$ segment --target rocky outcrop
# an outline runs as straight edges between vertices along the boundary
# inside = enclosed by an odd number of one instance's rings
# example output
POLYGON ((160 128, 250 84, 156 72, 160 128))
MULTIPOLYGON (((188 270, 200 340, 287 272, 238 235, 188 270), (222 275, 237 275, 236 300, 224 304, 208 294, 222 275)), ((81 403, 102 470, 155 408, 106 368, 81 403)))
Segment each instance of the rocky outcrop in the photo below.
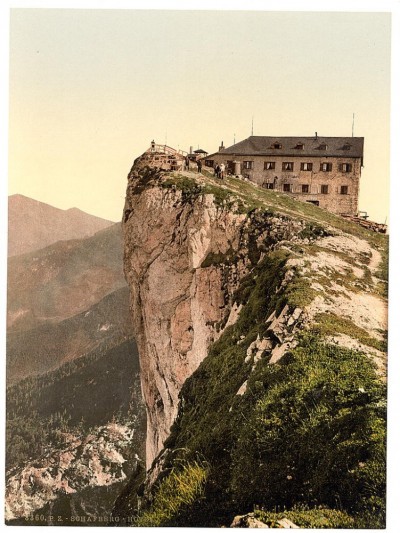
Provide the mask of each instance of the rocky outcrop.
MULTIPOLYGON (((269 251, 278 248, 292 250, 293 243, 307 245, 314 240, 304 236, 307 221, 274 213, 252 211, 246 214, 234 198, 221 200, 217 188, 211 186, 203 176, 194 181, 191 173, 183 173, 175 179, 158 171, 140 168, 134 165, 129 176, 124 216, 124 269, 131 295, 131 313, 140 354, 142 390, 147 409, 147 437, 146 450, 148 468, 160 451, 177 413, 179 392, 183 384, 206 356, 208 347, 220 336, 224 328, 235 323, 242 307, 231 299, 239 284, 257 262, 269 251)), ((287 350, 295 346, 294 334, 298 329, 312 323, 316 314, 346 305, 350 288, 343 286, 327 299, 324 295, 324 288, 317 284, 314 290, 316 299, 308 312, 298 308, 290 310, 287 306, 277 314, 273 313, 267 320, 268 329, 266 338, 249 350, 254 366, 263 354, 268 354, 271 363, 277 362, 287 350)), ((281 288, 289 284, 296 271, 313 281, 327 277, 333 268, 344 276, 351 270, 353 277, 364 277, 365 265, 348 264, 340 257, 351 248, 365 260, 369 253, 372 258, 371 247, 356 237, 333 236, 322 230, 321 249, 310 258, 303 251, 294 253, 281 288)), ((385 303, 376 296, 367 295, 368 303, 374 310, 382 307, 382 320, 374 325, 376 331, 385 329, 385 303)), ((245 383, 237 394, 243 394, 246 389, 245 383)), ((361 314, 367 316, 366 301, 361 314)))
POLYGON ((230 527, 233 528, 273 528, 298 529, 299 527, 291 521, 286 518, 277 519, 271 527, 255 517, 253 513, 249 513, 245 515, 239 515, 235 517, 230 527))
MULTIPOLYGON (((140 489, 138 509, 150 509, 159 481, 187 460, 196 460, 198 451, 208 462, 206 467, 210 480, 203 509, 214 514, 212 518, 197 517, 203 525, 228 525, 232 522, 234 506, 238 500, 221 502, 225 514, 222 519, 215 505, 215 496, 235 490, 248 509, 246 491, 241 492, 243 481, 253 483, 241 469, 240 453, 252 465, 253 441, 247 448, 245 427, 259 435, 251 424, 268 423, 266 418, 254 419, 255 412, 270 405, 257 402, 271 393, 274 374, 283 376, 293 367, 302 379, 297 360, 319 343, 338 354, 342 348, 344 357, 368 357, 376 363, 379 377, 374 370, 364 373, 362 379, 381 380, 385 377, 387 314, 384 277, 380 269, 385 245, 383 236, 369 236, 365 231, 319 209, 234 179, 218 183, 209 176, 190 173, 169 174, 135 165, 130 172, 123 220, 124 238, 124 269, 131 296, 131 312, 140 356, 142 389, 147 411, 147 479, 140 489)), ((164 525, 187 524, 193 519, 186 514, 184 519, 177 512, 176 521, 164 525)), ((256 468, 266 468, 268 457, 261 464, 255 451, 256 468)), ((283 484, 294 479, 291 474, 283 477, 283 484)), ((315 399, 325 398, 317 387, 315 399)), ((359 385, 357 394, 364 394, 364 388, 359 385)), ((342 362, 339 356, 335 362, 339 369, 342 362)), ((325 358, 324 347, 317 357, 325 358)))
POLYGON ((59 450, 51 450, 48 455, 34 462, 28 463, 24 468, 16 468, 9 474, 6 485, 6 506, 5 517, 7 521, 11 521, 22 518, 29 521, 29 517, 61 497, 78 493, 91 488, 109 487, 115 484, 121 484, 126 478, 126 456, 128 447, 132 440, 133 432, 131 428, 114 423, 110 423, 106 426, 100 427, 85 437, 78 437, 71 434, 65 434, 65 446, 59 450))
POLYGON ((234 287, 235 279, 243 265, 237 265, 234 271, 226 272, 218 265, 210 265, 207 269, 201 266, 209 254, 227 254, 230 249, 238 250, 240 230, 243 218, 217 209, 210 194, 191 204, 182 204, 182 193, 153 188, 134 198, 135 205, 131 215, 125 226, 125 272, 131 291, 132 313, 141 362, 142 388, 147 407, 148 419, 147 462, 149 466, 161 448, 177 412, 178 394, 184 381, 195 370, 206 355, 208 346, 217 336, 215 325, 223 319, 227 297, 234 287))
POLYGON ((236 304, 232 306, 232 296, 240 281, 253 265, 248 248, 253 247, 259 259, 256 240, 263 241, 267 238, 273 243, 285 238, 290 231, 293 241, 304 226, 301 222, 294 222, 279 216, 249 217, 234 208, 218 204, 212 193, 197 195, 195 187, 191 195, 178 187, 163 187, 163 182, 150 184, 143 190, 141 186, 141 174, 134 168, 130 174, 125 210, 124 232, 125 240, 124 270, 131 293, 131 312, 140 355, 142 387, 148 416, 146 451, 148 468, 161 449, 177 413, 179 392, 184 382, 196 369, 206 356, 209 345, 221 335, 224 325, 232 325, 240 310, 236 304))

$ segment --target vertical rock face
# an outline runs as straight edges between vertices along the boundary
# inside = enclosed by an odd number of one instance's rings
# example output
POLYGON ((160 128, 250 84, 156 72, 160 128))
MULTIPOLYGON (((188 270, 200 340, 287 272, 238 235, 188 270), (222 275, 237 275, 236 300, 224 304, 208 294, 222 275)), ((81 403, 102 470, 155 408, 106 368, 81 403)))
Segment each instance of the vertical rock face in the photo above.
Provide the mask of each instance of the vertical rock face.
MULTIPOLYGON (((243 294, 239 304, 234 294, 248 273, 272 251, 278 249, 287 254, 286 272, 279 289, 280 294, 297 292, 297 297, 292 297, 293 305, 276 311, 267 320, 268 351, 271 364, 280 360, 286 351, 294 347, 293 332, 296 328, 308 328, 320 320, 325 321, 319 328, 328 331, 328 320, 344 318, 354 322, 353 341, 347 335, 335 336, 334 342, 350 347, 368 337, 361 348, 373 358, 384 374, 384 352, 375 349, 383 340, 382 331, 386 330, 386 302, 377 295, 375 250, 367 242, 326 225, 309 228, 310 222, 301 215, 302 203, 289 204, 278 195, 273 201, 281 202, 282 215, 254 188, 248 191, 243 205, 235 183, 216 185, 211 178, 194 175, 170 175, 147 168, 140 168, 136 163, 129 174, 123 224, 124 232, 124 271, 130 289, 131 311, 140 357, 142 390, 147 410, 146 460, 148 469, 161 450, 178 412, 179 393, 184 383, 206 357, 209 345, 219 338, 226 327, 235 323, 247 301, 243 294), (252 209, 257 196, 264 202, 263 209, 252 209), (351 248, 354 257, 343 263, 351 248), (297 300, 305 308, 296 310, 297 300), (368 338, 370 329, 376 339, 368 338)), ((258 339, 254 366, 266 350, 266 339, 258 339)), ((323 217, 323 212, 313 208, 308 217, 315 222, 323 217)), ((350 329, 342 321, 340 328, 343 334, 350 329)), ((239 395, 246 393, 246 384, 242 384, 239 395)))
POLYGON ((260 504, 273 508, 297 505, 299 496, 309 505, 322 504, 334 509, 337 495, 352 513, 372 493, 371 508, 384 510, 384 476, 375 476, 375 471, 385 471, 381 442, 384 435, 384 424, 387 311, 385 266, 386 240, 316 207, 233 178, 216 182, 211 175, 186 173, 170 174, 137 165, 130 172, 124 215, 124 268, 131 295, 131 310, 140 357, 142 390, 147 409, 147 475, 135 475, 117 505, 118 513, 138 513, 137 525, 218 527, 231 524, 234 516, 260 504), (207 482, 199 488, 198 478, 192 473, 189 483, 190 494, 201 494, 192 505, 179 507, 178 501, 187 501, 187 483, 180 493, 177 479, 190 469, 199 468, 207 482), (356 479, 362 480, 352 496, 348 494, 356 479), (370 415, 364 417, 356 414, 361 405, 370 415), (374 466, 366 467, 366 455, 374 466), (341 466, 343 448, 347 459, 341 466), (347 458, 351 442, 352 459, 347 458))
POLYGON ((218 335, 216 326, 224 317, 229 299, 240 271, 246 271, 245 261, 239 259, 234 268, 224 268, 222 264, 226 254, 237 253, 240 248, 240 236, 245 217, 217 207, 211 194, 200 196, 192 202, 184 200, 182 191, 151 186, 137 195, 135 189, 135 176, 131 175, 125 209, 126 219, 124 224, 125 240, 125 273, 131 292, 131 304, 135 335, 139 349, 141 366, 142 388, 148 415, 146 452, 148 467, 160 450, 177 412, 179 392, 184 382, 194 371, 205 357, 209 345, 218 335))

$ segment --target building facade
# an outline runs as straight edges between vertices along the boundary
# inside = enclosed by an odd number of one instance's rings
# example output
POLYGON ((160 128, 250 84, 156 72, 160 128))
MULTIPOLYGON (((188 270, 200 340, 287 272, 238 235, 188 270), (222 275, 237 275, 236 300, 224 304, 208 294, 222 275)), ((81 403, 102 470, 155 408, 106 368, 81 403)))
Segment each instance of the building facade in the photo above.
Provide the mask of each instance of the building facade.
POLYGON ((221 146, 219 151, 204 158, 204 165, 210 168, 222 163, 227 166, 228 174, 242 176, 265 188, 285 193, 304 201, 312 203, 337 214, 358 215, 359 186, 363 164, 363 153, 364 137, 319 137, 316 133, 314 137, 276 137, 252 136, 227 148, 221 146))

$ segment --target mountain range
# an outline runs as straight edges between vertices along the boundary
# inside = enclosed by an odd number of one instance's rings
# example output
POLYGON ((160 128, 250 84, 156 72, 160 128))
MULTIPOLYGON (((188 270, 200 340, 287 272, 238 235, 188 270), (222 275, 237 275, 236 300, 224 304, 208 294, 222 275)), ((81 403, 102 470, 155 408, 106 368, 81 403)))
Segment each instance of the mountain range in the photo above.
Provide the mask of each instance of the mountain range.
POLYGON ((129 458, 142 456, 145 438, 145 415, 141 397, 138 355, 129 314, 129 294, 122 270, 122 238, 120 225, 82 212, 74 208, 64 211, 20 195, 15 195, 9 198, 9 238, 7 322, 7 361, 6 518, 9 524, 26 523, 25 518, 32 513, 41 511, 48 525, 53 508, 57 508, 67 524, 73 508, 81 501, 80 515, 85 515, 85 507, 106 516, 111 510, 115 498, 133 468, 129 458), (66 504, 65 486, 57 478, 66 474, 74 491, 73 505, 66 504), (74 457, 72 470, 61 474, 65 454, 74 457), (101 466, 95 466, 100 448, 104 455, 101 466), (114 449, 114 459, 108 464, 106 451, 114 449), (87 443, 83 454, 76 445, 77 441, 87 443), (78 477, 83 468, 86 472, 84 481, 78 477), (115 442, 116 427, 119 435, 115 442), (37 476, 37 483, 31 480, 37 476))
POLYGON ((113 225, 86 238, 57 242, 45 248, 9 258, 8 265, 8 303, 7 316, 9 329, 26 330, 48 321, 57 322, 73 316, 87 309, 115 290, 126 286, 122 270, 122 242, 120 224, 113 225))
POLYGON ((8 236, 8 256, 15 256, 43 248, 58 241, 82 238, 92 235, 96 232, 113 224, 113 222, 88 214, 76 208, 64 210, 54 207, 42 202, 32 199, 20 194, 9 195, 8 210, 9 229, 8 236))

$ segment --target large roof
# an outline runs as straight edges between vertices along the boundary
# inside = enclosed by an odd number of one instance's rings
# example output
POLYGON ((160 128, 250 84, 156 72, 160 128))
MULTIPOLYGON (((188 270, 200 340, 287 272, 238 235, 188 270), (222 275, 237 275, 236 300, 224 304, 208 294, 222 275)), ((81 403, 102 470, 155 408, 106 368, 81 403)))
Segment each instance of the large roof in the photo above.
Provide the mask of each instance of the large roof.
POLYGON ((308 137, 281 137, 259 136, 251 136, 246 139, 227 148, 217 153, 226 154, 239 155, 298 156, 317 156, 326 157, 330 156, 343 157, 363 157, 363 153, 364 137, 322 137, 318 136, 308 137))

